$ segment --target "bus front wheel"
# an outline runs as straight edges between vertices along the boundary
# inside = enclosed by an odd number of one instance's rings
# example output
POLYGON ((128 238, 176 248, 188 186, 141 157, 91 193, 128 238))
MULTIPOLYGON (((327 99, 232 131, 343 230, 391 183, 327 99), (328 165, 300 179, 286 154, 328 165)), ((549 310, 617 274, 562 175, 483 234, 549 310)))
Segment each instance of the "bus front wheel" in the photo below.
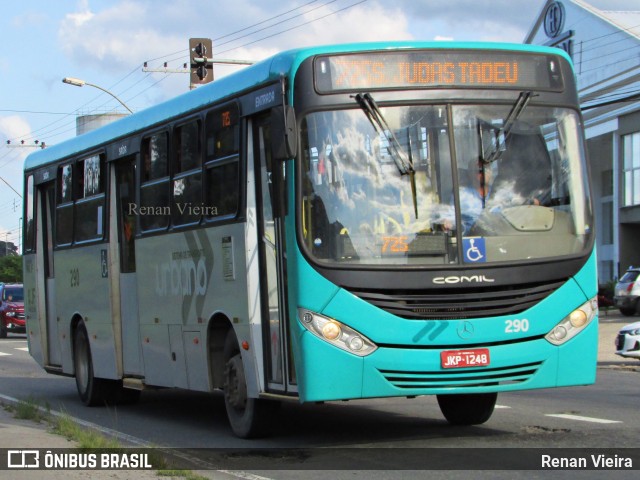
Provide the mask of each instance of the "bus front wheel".
POLYGON ((247 384, 241 355, 234 332, 229 332, 225 340, 224 353, 225 362, 224 375, 224 398, 227 415, 232 429, 235 435, 241 438, 254 438, 268 435, 273 417, 273 411, 278 403, 249 397, 247 391, 247 384))
POLYGON ((493 412, 497 398, 497 393, 484 393, 482 394, 437 395, 437 400, 440 407, 441 411, 448 422, 453 425, 476 425, 484 423, 490 418, 493 412))

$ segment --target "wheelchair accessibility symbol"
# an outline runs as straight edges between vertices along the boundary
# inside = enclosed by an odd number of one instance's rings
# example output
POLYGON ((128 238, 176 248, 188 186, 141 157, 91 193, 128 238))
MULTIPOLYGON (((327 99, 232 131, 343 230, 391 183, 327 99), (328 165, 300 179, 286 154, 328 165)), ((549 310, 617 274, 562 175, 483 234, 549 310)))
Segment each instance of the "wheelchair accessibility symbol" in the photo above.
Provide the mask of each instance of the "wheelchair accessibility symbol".
POLYGON ((475 237, 471 238, 463 238, 463 245, 464 259, 465 263, 479 263, 486 262, 486 252, 485 239, 480 237, 475 237))

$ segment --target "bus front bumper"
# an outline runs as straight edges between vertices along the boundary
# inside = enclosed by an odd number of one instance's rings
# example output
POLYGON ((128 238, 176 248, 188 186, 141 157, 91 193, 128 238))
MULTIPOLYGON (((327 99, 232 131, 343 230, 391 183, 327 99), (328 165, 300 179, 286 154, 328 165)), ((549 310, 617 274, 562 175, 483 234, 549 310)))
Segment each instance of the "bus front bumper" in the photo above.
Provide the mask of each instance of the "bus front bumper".
MULTIPOLYGON (((379 346, 371 355, 359 357, 337 348, 306 332, 299 336, 304 375, 299 378, 300 400, 304 402, 384 397, 425 395, 436 394, 501 392, 592 384, 596 376, 598 322, 596 318, 579 334, 560 346, 556 346, 539 337, 501 345, 473 346, 473 348, 488 348, 490 361, 488 365, 479 367, 445 368, 441 367, 441 352, 452 348, 436 348, 425 346, 379 346)), ((463 345, 459 350, 468 350, 463 345)))

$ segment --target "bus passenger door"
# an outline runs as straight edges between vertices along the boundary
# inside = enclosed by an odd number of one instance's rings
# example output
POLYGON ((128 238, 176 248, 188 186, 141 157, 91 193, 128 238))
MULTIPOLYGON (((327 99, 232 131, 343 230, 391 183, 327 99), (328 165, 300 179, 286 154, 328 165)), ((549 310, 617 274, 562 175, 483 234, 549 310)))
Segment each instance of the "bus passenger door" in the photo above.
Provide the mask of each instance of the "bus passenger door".
POLYGON ((138 308, 138 296, 135 251, 136 217, 130 210, 131 206, 136 204, 135 188, 136 170, 136 155, 116 161, 114 171, 115 181, 111 182, 111 189, 112 209, 110 235, 111 252, 116 263, 114 270, 118 271, 118 281, 115 285, 114 291, 119 290, 119 295, 113 295, 112 308, 120 313, 120 328, 122 368, 122 373, 127 376, 144 374, 141 347, 138 308))
POLYGON ((269 117, 256 117, 252 130, 253 138, 254 164, 256 180, 256 199, 258 218, 258 242, 260 257, 260 288, 263 343, 265 351, 265 380, 268 390, 278 392, 297 391, 294 384, 293 363, 289 354, 290 346, 287 323, 286 280, 286 251, 284 218, 279 210, 282 204, 278 197, 285 189, 282 162, 272 162, 271 151, 269 117))
POLYGON ((37 283, 39 320, 43 341, 46 341, 44 356, 45 365, 52 366, 61 366, 61 356, 57 318, 55 286, 53 220, 55 213, 55 181, 38 186, 38 193, 39 199, 37 204, 41 210, 37 217, 39 224, 37 231, 37 283), (45 311, 45 318, 40 317, 45 311), (46 329, 46 336, 42 329, 46 329))

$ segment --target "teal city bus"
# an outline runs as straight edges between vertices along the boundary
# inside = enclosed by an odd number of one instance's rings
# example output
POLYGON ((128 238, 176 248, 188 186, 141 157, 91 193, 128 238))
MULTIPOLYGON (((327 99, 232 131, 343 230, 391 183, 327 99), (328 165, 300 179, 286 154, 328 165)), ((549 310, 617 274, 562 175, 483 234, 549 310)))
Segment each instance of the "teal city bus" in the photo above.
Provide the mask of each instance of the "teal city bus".
POLYGON ((436 395, 443 415, 452 424, 481 424, 490 418, 499 392, 590 384, 595 381, 598 319, 594 224, 581 115, 569 56, 557 49, 529 45, 414 42, 338 45, 290 50, 161 104, 29 156, 25 162, 24 278, 28 341, 31 355, 50 373, 75 377, 80 399, 88 405, 137 400, 146 387, 172 387, 206 392, 222 390, 231 428, 240 438, 265 434, 277 403, 290 398, 303 402, 436 395))

